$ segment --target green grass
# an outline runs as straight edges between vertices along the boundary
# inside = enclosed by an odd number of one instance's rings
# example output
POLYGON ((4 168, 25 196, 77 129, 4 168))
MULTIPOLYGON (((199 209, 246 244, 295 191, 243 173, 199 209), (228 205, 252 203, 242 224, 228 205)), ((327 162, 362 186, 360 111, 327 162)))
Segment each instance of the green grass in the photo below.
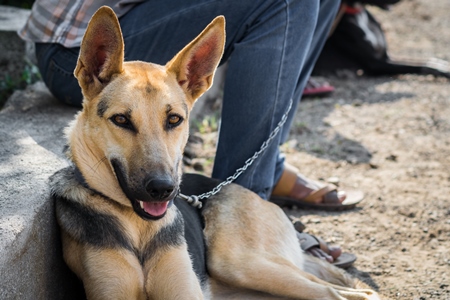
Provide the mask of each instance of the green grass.
POLYGON ((9 74, 5 74, 4 78, 0 79, 0 109, 5 104, 7 99, 12 95, 15 90, 25 89, 27 85, 29 85, 41 79, 40 72, 39 74, 38 68, 30 63, 28 63, 24 68, 21 74, 18 78, 12 78, 9 74))
POLYGON ((203 118, 204 119, 200 121, 198 120, 194 120, 194 124, 199 133, 201 133, 201 134, 214 132, 218 130, 219 122, 219 117, 218 113, 213 115, 209 115, 203 118))
MULTIPOLYGON (((39 73, 36 67, 31 64, 27 64, 18 79, 8 74, 3 75, 0 79, 0 109, 2 108, 6 101, 12 94, 16 90, 24 89, 28 85, 35 82, 41 78, 39 73)), ((33 0, 0 0, 0 5, 11 6, 26 9, 30 9, 35 1, 33 0)))

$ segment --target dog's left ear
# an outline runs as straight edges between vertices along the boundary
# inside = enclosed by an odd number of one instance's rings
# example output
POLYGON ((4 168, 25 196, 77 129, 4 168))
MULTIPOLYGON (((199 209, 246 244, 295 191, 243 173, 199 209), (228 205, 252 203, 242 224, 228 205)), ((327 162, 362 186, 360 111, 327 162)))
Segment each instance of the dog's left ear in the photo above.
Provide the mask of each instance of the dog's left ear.
POLYGON ((81 44, 80 53, 74 74, 77 79, 82 89, 85 99, 89 100, 98 95, 101 91, 110 81, 113 75, 123 72, 122 66, 124 58, 124 45, 120 26, 117 17, 112 9, 104 5, 94 14, 89 23, 81 44))
POLYGON ((222 56, 224 50, 225 40, 225 18, 222 16, 218 16, 190 43, 185 47, 170 61, 166 65, 168 72, 174 73, 180 86, 183 88, 192 104, 212 85, 214 74, 222 56))

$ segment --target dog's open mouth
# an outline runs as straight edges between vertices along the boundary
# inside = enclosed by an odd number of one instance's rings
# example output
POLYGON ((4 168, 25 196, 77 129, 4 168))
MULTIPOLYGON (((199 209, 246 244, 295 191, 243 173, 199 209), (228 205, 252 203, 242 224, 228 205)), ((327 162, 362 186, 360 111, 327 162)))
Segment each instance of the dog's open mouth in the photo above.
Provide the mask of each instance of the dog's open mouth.
POLYGON ((164 215, 167 210, 170 201, 160 202, 146 202, 137 200, 139 204, 141 209, 146 213, 150 215, 150 216, 157 217, 164 215))
POLYGON ((168 209, 172 204, 174 200, 162 201, 160 202, 148 201, 132 200, 132 205, 135 212, 142 218, 148 220, 156 220, 160 219, 164 217, 168 209))

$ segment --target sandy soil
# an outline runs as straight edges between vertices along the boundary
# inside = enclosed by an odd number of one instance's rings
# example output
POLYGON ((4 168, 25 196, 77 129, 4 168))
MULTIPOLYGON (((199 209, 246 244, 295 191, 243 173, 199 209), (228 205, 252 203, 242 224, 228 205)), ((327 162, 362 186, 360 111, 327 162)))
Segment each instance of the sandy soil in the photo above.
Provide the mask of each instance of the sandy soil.
MULTIPOLYGON (((289 162, 297 167, 310 178, 326 180, 331 177, 338 177, 340 187, 345 190, 356 189, 364 191, 367 196, 357 209, 347 212, 325 212, 293 208, 285 210, 290 214, 299 217, 307 226, 306 231, 320 236, 330 242, 341 245, 345 250, 357 254, 358 260, 348 271, 370 284, 387 299, 450 299, 450 80, 431 76, 410 75, 371 78, 348 75, 337 77, 327 77, 328 81, 336 87, 336 92, 327 98, 304 100, 298 110, 289 141, 283 146, 289 162)), ((388 12, 370 8, 385 29, 391 54, 399 57, 418 58, 436 57, 450 61, 450 0, 404 0, 388 12)), ((193 145, 199 157, 192 160, 197 169, 202 169, 208 174, 214 152, 214 142, 217 134, 212 127, 212 133, 202 133, 203 145, 193 145)), ((201 130, 206 131, 211 128, 206 124, 201 130)))

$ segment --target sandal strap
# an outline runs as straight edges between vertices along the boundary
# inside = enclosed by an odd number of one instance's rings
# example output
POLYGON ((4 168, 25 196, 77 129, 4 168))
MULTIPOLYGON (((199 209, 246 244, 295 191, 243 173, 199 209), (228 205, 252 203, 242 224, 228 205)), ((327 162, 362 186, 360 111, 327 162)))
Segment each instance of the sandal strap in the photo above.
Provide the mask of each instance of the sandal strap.
POLYGON ((314 247, 320 248, 323 251, 328 254, 330 253, 329 247, 327 243, 322 239, 311 234, 306 233, 304 232, 300 232, 302 233, 297 233, 297 238, 299 239, 300 245, 302 250, 306 251, 314 247))
POLYGON ((332 184, 329 184, 325 186, 319 189, 320 190, 313 191, 306 197, 303 199, 301 200, 311 203, 320 203, 323 197, 324 196, 330 192, 338 190, 336 186, 332 184))
POLYGON ((302 250, 305 251, 306 251, 314 247, 318 247, 320 248, 321 246, 319 240, 314 236, 303 232, 301 233, 297 233, 297 237, 299 240, 300 245, 302 250))

